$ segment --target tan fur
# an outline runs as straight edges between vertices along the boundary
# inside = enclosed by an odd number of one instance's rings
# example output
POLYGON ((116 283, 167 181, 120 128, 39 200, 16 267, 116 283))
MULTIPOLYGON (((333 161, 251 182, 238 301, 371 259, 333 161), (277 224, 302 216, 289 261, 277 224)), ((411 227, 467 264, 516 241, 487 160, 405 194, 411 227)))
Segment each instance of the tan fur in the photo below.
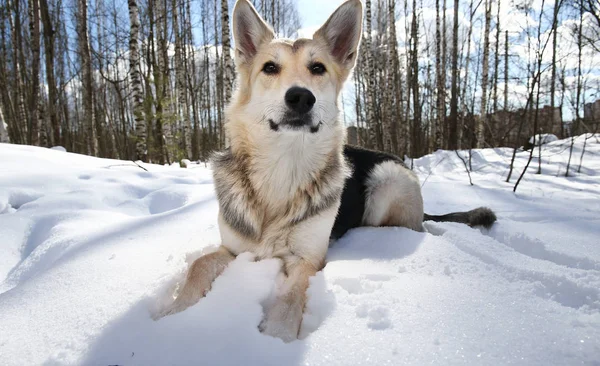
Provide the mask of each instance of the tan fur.
POLYGON ((322 268, 345 181, 350 172, 343 155, 345 129, 339 119, 339 94, 355 63, 362 27, 362 5, 359 0, 351 0, 341 5, 324 26, 311 39, 289 40, 274 39, 274 33, 263 21, 248 0, 239 0, 234 7, 233 30, 236 47, 237 88, 226 111, 226 132, 230 145, 229 151, 217 154, 213 160, 213 173, 220 206, 219 223, 222 245, 218 252, 199 258, 190 268, 186 282, 177 300, 158 317, 181 311, 197 302, 210 288, 211 283, 234 257, 243 252, 253 252, 257 259, 282 258, 286 277, 282 290, 272 307, 268 308, 260 329, 265 333, 289 341, 296 339, 301 324, 309 278, 322 268), (316 103, 310 112, 312 127, 318 128, 318 133, 283 129, 273 132, 269 122, 280 124, 286 112, 285 94, 292 87, 306 88, 314 94, 316 103), (276 76, 261 71, 266 62, 273 62, 281 67, 276 76), (327 72, 321 75, 312 74, 308 67, 316 62, 324 64, 327 72))
POLYGON ((263 332, 280 338, 287 342, 291 341, 297 338, 300 328, 302 316, 306 302, 306 291, 309 285, 309 278, 315 275, 320 268, 315 268, 312 264, 302 260, 296 260, 286 264, 287 277, 279 292, 276 302, 266 311, 266 315, 259 327, 263 332))
POLYGON ((227 266, 235 257, 225 248, 221 246, 217 251, 205 255, 195 260, 189 269, 186 278, 185 283, 174 302, 166 309, 154 317, 157 319, 169 315, 177 313, 198 302, 210 290, 212 282, 220 275, 227 266))

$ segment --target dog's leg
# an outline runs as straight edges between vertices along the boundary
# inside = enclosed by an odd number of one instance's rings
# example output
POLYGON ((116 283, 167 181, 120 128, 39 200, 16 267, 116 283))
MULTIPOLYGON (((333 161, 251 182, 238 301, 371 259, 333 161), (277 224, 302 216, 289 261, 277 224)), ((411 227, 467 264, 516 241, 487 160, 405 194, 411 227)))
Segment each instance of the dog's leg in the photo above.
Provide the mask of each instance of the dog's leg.
POLYGON ((155 320, 165 316, 177 313, 182 311, 198 302, 210 289, 212 283, 235 257, 225 247, 220 246, 218 250, 212 253, 207 254, 195 260, 189 268, 184 286, 173 303, 154 317, 155 320))
POLYGON ((286 268, 287 276, 277 296, 275 303, 267 311, 265 317, 259 326, 259 328, 263 333, 280 338, 285 342, 290 342, 297 339, 302 320, 304 308, 306 303, 306 294, 309 284, 309 277, 316 275, 317 269, 306 260, 298 258, 292 261, 286 261, 286 268))

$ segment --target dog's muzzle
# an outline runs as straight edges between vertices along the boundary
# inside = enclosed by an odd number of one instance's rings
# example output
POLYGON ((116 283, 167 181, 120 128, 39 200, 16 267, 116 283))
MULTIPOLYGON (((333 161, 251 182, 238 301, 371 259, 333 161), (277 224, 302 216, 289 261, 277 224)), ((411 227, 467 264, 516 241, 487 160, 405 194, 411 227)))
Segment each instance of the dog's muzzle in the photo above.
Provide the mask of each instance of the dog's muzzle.
POLYGON ((313 125, 312 118, 308 117, 303 119, 297 118, 284 118, 280 123, 276 123, 271 119, 268 120, 270 129, 273 131, 279 131, 282 127, 287 129, 300 131, 307 129, 311 133, 317 133, 320 129, 323 123, 319 122, 313 125))
POLYGON ((316 101, 314 94, 309 90, 305 88, 294 86, 287 91, 284 98, 287 108, 287 110, 281 121, 278 123, 269 118, 269 125, 272 131, 279 131, 281 127, 283 127, 294 130, 300 130, 307 129, 312 133, 318 132, 323 122, 314 123, 313 120, 311 111, 316 101))

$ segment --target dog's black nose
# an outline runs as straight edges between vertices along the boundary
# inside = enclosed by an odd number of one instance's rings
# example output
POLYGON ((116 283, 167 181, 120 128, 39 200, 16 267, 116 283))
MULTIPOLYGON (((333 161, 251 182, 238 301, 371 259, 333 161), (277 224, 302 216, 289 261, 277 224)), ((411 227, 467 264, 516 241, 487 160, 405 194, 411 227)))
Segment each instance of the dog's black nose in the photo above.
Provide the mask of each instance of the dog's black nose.
POLYGON ((316 99, 312 92, 305 88, 297 87, 292 87, 286 92, 285 96, 285 100, 288 107, 294 111, 298 113, 303 114, 311 110, 316 101, 316 99))

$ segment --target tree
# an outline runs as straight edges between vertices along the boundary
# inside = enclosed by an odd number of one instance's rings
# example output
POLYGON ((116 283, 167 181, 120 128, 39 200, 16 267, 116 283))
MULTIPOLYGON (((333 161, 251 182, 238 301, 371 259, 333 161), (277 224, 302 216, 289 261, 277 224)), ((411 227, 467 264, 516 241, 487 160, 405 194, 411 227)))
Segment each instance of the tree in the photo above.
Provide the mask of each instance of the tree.
POLYGON ((388 24, 389 34, 388 39, 389 45, 388 66, 388 92, 391 97, 391 103, 389 107, 391 112, 389 127, 390 129, 389 134, 391 142, 391 151, 396 154, 399 152, 398 131, 398 123, 401 122, 402 115, 401 106, 402 97, 401 92, 401 81, 399 59, 397 48, 396 23, 395 6, 395 0, 388 0, 388 24))
POLYGON ((476 140, 478 148, 483 148, 485 140, 484 133, 484 127, 487 122, 487 92, 488 82, 489 60, 489 38, 491 18, 491 0, 485 0, 485 22, 483 40, 483 58, 482 62, 481 99, 481 105, 480 112, 481 116, 478 121, 476 128, 476 140))
MULTIPOLYGON (((501 1, 497 0, 496 5, 496 31, 494 59, 494 65, 493 88, 492 99, 493 105, 492 110, 495 114, 498 110, 498 86, 499 74, 500 52, 500 41, 501 37, 500 20, 500 9, 501 1)), ((491 128, 493 134, 497 133, 496 132, 496 128, 491 128)))
MULTIPOLYGON (((366 58, 365 61, 367 68, 367 74, 366 78, 367 84, 366 97, 366 123, 367 127, 370 131, 375 130, 376 120, 375 121, 374 109, 377 107, 374 105, 375 71, 372 55, 372 21, 371 2, 370 0, 366 0, 365 4, 366 12, 366 29, 367 33, 364 37, 365 49, 365 54, 366 58)), ((375 138, 378 148, 380 138, 377 132, 375 138)), ((373 141, 370 138, 369 141, 373 141)))
POLYGON ((222 46, 224 69, 224 102, 228 103, 231 96, 231 93, 233 81, 234 68, 230 53, 231 46, 229 24, 229 19, 228 0, 221 0, 221 12, 222 20, 221 18, 222 30, 222 46))
POLYGON ((55 37, 56 33, 52 19, 50 14, 47 0, 39 0, 41 16, 43 27, 44 49, 45 54, 46 82, 48 90, 48 107, 47 109, 50 121, 52 132, 52 144, 57 145, 62 144, 60 132, 60 128, 59 119, 57 114, 58 96, 55 74, 55 65, 56 61, 55 56, 55 37))
MULTIPOLYGON (((582 59, 584 43, 583 30, 583 19, 585 11, 584 7, 580 7, 579 17, 579 21, 578 25, 576 29, 577 35, 577 44, 578 52, 576 91, 576 98, 574 108, 576 116, 575 123, 579 123, 581 118, 580 113, 580 105, 582 93, 582 59)), ((570 166, 574 145, 575 138, 572 126, 571 137, 571 142, 569 152, 569 156, 566 167, 565 177, 569 177, 570 166)))
MULTIPOLYGON (((556 58, 557 52, 557 36, 558 14, 560 7, 560 1, 555 1, 553 13, 552 24, 553 39, 552 58, 550 86, 550 104, 552 109, 556 108, 555 107, 556 79, 556 72, 557 62, 556 58)), ((562 123, 561 124, 561 138, 564 138, 564 133, 562 123)))
POLYGON ((23 78, 23 70, 24 58, 22 48, 21 25, 19 0, 13 0, 12 4, 13 12, 13 16, 9 18, 12 39, 13 51, 13 71, 15 92, 17 101, 16 102, 15 124, 18 132, 19 141, 16 142, 27 143, 31 141, 28 135, 29 127, 28 129, 27 114, 25 108, 25 98, 23 78))
POLYGON ((136 148, 136 160, 147 161, 148 154, 147 139, 147 130, 144 115, 143 99, 142 95, 143 91, 139 67, 139 43, 138 39, 140 23, 137 2, 136 0, 128 0, 129 17, 130 21, 129 53, 129 74, 132 92, 131 94, 135 124, 136 148))
POLYGON ((436 87, 437 91, 436 104, 436 121, 431 125, 433 126, 432 131, 434 142, 434 150, 438 149, 442 147, 442 140, 443 126, 445 122, 445 97, 444 84, 445 82, 442 69, 445 68, 445 60, 442 55, 442 43, 440 25, 440 21, 439 0, 436 0, 436 45, 435 49, 436 57, 436 87))
POLYGON ((409 76, 410 75, 413 105, 413 118, 412 139, 411 146, 413 147, 412 152, 412 157, 418 154, 417 148, 419 145, 418 141, 421 124, 421 109, 419 89, 419 75, 418 52, 419 26, 417 14, 417 1, 413 0, 413 8, 411 26, 411 40, 412 48, 410 57, 411 63, 409 76))
POLYGON ((91 55, 89 41, 87 20, 88 10, 87 0, 78 0, 78 16, 77 20, 78 48, 82 72, 82 86, 81 90, 84 110, 83 117, 83 125, 86 132, 87 153, 93 156, 97 156, 98 152, 98 144, 95 127, 94 94, 92 71, 91 55))
POLYGON ((30 30, 32 58, 31 69, 31 74, 32 78, 31 83, 31 90, 29 107, 30 123, 30 143, 33 145, 40 146, 40 141, 39 130, 40 126, 39 122, 40 116, 38 113, 39 104, 40 78, 40 17, 39 4, 38 0, 28 0, 29 16, 29 26, 30 30))
POLYGON ((448 148, 453 149, 460 148, 457 134, 458 124, 458 99, 459 95, 458 84, 458 33, 459 23, 458 19, 459 9, 459 0, 454 0, 454 2, 452 44, 451 89, 450 114, 449 119, 449 125, 448 148))

